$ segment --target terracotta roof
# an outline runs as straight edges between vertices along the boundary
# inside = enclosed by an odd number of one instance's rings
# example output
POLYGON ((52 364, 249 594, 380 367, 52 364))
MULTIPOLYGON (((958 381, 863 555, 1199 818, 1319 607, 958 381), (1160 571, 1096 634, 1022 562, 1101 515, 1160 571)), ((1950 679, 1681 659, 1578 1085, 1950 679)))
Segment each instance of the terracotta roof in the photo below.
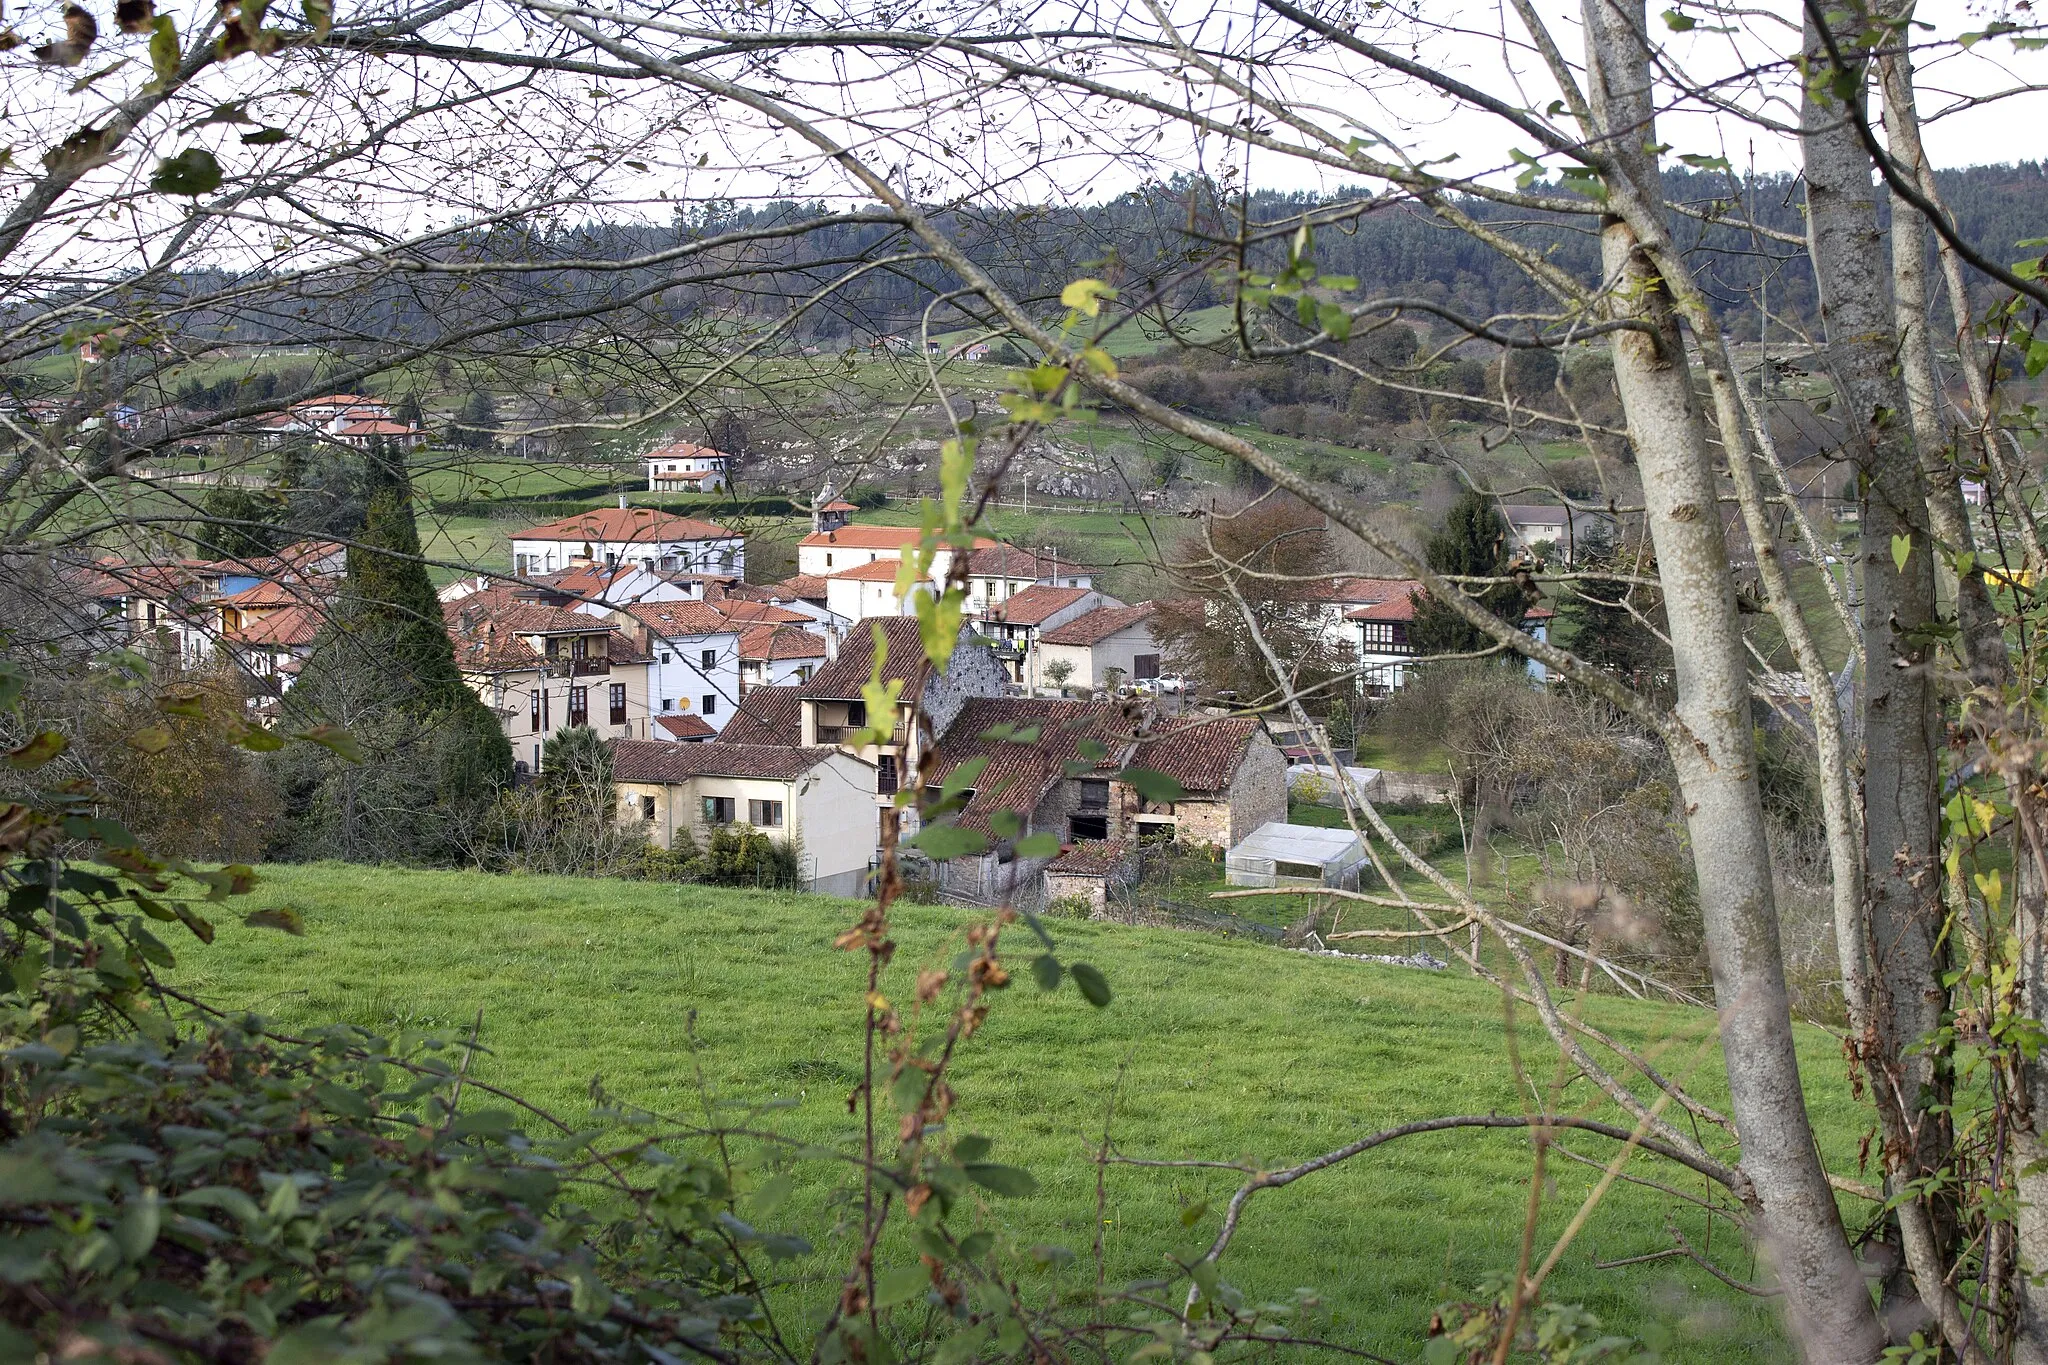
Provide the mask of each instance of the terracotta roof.
POLYGON ((1420 585, 1411 581, 1402 583, 1399 590, 1370 605, 1359 607, 1345 613, 1346 619, 1362 621, 1393 622, 1413 620, 1421 592, 1420 585))
POLYGON ((716 737, 719 732, 697 715, 677 716, 660 716, 655 719, 656 725, 679 741, 690 742, 704 741, 716 737))
POLYGON ((411 436, 417 434, 414 428, 407 424, 383 419, 356 420, 340 428, 337 434, 345 436, 411 436))
POLYGON ((826 579, 818 575, 799 574, 786 579, 773 587, 785 597, 796 599, 824 599, 826 595, 826 579))
POLYGON ((991 606, 983 615, 984 619, 1026 625, 1035 625, 1086 597, 1095 590, 1080 588, 1065 588, 1039 584, 1022 590, 1000 603, 991 606))
POLYGON ((1405 588, 1414 588, 1414 580, 1376 577, 1350 577, 1334 579, 1322 579, 1302 584, 1303 595, 1311 600, 1366 605, 1375 604, 1395 595, 1405 588))
POLYGON ((1250 744, 1262 730, 1260 722, 1251 716, 1201 719, 1178 725, 1146 738, 1129 757, 1128 766, 1161 772, 1176 779, 1189 794, 1221 792, 1229 787, 1250 744))
POLYGON ((1086 840, 1076 842, 1065 847, 1060 855, 1046 866, 1046 870, 1055 873, 1075 875, 1106 875, 1118 869, 1129 857, 1131 847, 1123 840, 1086 840))
POLYGON ((671 639, 689 638, 706 635, 735 633, 737 628, 719 608, 703 602, 683 600, 679 601, 633 603, 618 609, 658 636, 671 639))
POLYGON ((1039 698, 969 698, 936 747, 936 767, 941 780, 964 762, 980 756, 988 761, 973 784, 974 795, 956 819, 962 826, 993 833, 988 818, 999 809, 1029 815, 1053 784, 1071 773, 1113 772, 1134 743, 1138 720, 1114 704, 1043 699, 1039 698), (1084 742, 1101 746, 1101 758, 1081 752, 1084 742))
POLYGON ((729 600, 720 603, 719 609, 734 623, 754 625, 767 624, 796 625, 801 626, 814 620, 810 616, 768 603, 744 600, 729 600))
POLYGON ((518 636, 488 632, 472 636, 455 635, 453 642, 458 666, 465 671, 483 673, 539 669, 545 662, 542 655, 518 636))
POLYGON ((1048 556, 1041 556, 1032 551, 1005 544, 1000 544, 989 548, 976 550, 970 557, 968 571, 971 576, 1021 578, 1036 578, 1050 576, 1057 570, 1074 574, 1084 574, 1092 572, 1073 562, 1062 562, 1048 556))
POLYGON ((897 579, 900 568, 900 560, 883 559, 835 572, 826 576, 830 581, 848 581, 894 583, 897 579))
POLYGON ((840 512, 853 513, 860 510, 857 506, 843 499, 838 499, 824 505, 820 510, 824 512, 840 512))
POLYGON ((1091 646, 1121 631, 1145 621, 1156 613, 1156 608, 1151 602, 1122 607, 1099 607, 1040 635, 1039 640, 1041 644, 1091 646))
POLYGON ((305 399, 290 405, 291 410, 320 406, 358 406, 367 405, 381 408, 387 406, 383 400, 371 396, 352 394, 331 394, 305 399))
POLYGON ((249 646, 295 646, 311 644, 326 622, 323 614, 304 604, 293 604, 268 613, 247 623, 239 629, 225 633, 228 639, 238 644, 249 646))
POLYGON ((836 658, 824 666, 800 691, 805 699, 859 700, 864 686, 872 677, 873 630, 880 628, 888 645, 881 681, 900 679, 906 683, 905 696, 910 694, 927 665, 917 620, 907 617, 875 617, 864 620, 848 631, 836 658))
POLYGON ((822 659, 827 656, 825 641, 819 636, 797 627, 777 624, 765 624, 747 628, 740 636, 739 653, 742 660, 822 659))
POLYGON ((587 634, 613 631, 611 624, 602 618, 562 607, 527 601, 516 600, 491 610, 474 609, 466 613, 461 609, 475 603, 476 595, 450 604, 464 633, 473 633, 487 626, 503 633, 526 635, 535 634, 587 634))
MULTIPOLYGON (((919 541, 922 533, 918 526, 887 526, 863 524, 843 526, 834 530, 808 534, 797 543, 803 546, 832 546, 856 549, 887 550, 900 550, 919 541)), ((978 536, 972 545, 975 550, 994 548, 999 542, 978 536)))
POLYGON ((663 783, 677 782, 696 776, 719 776, 790 781, 839 753, 836 748, 806 748, 770 745, 620 740, 613 744, 613 776, 616 781, 663 783))
POLYGON ((801 703, 796 686, 762 686, 743 692, 735 711, 719 734, 719 742, 734 744, 797 746, 801 738, 801 703))
POLYGON ((644 461, 691 458, 729 460, 729 456, 725 453, 712 448, 685 441, 678 441, 648 452, 640 458, 644 461))
POLYGON ((511 539, 571 541, 581 540, 620 543, 701 540, 731 537, 733 533, 714 523, 640 507, 595 509, 511 533, 511 539))
POLYGON ((266 579, 238 592, 218 598, 219 605, 241 609, 286 606, 303 600, 303 592, 281 583, 266 579))

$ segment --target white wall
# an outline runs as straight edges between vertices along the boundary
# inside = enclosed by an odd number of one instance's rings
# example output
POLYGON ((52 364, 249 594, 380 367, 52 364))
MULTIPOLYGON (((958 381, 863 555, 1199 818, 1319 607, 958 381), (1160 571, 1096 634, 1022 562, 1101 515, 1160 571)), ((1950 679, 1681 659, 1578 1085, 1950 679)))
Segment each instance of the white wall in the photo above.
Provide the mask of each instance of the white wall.
POLYGON ((798 781, 798 831, 801 841, 802 867, 815 881, 814 889, 830 894, 855 896, 862 895, 869 862, 879 844, 879 808, 875 801, 875 768, 839 751, 798 781))
MULTIPOLYGON (((648 666, 650 714, 654 717, 696 715, 720 731, 736 709, 740 693, 738 633, 715 633, 671 639, 657 635, 652 638, 653 662, 648 666), (714 652, 714 665, 709 669, 704 668, 700 659, 706 650, 714 652), (706 694, 717 697, 715 708, 708 714, 703 707, 706 694), (678 703, 670 709, 662 706, 664 698, 678 703)), ((666 738, 665 732, 656 732, 649 737, 666 738)))
POLYGON ((1101 687, 1106 685, 1105 670, 1111 667, 1122 668, 1122 679, 1127 682, 1133 679, 1135 656, 1142 653, 1162 653, 1149 628, 1149 622, 1141 622, 1100 640, 1093 647, 1039 643, 1031 663, 1034 686, 1051 686, 1044 676, 1045 666, 1055 659, 1064 659, 1073 664, 1073 673, 1068 682, 1069 687, 1101 687))
POLYGON ((619 563, 659 567, 660 559, 674 557, 678 568, 696 572, 744 573, 744 539, 739 537, 702 540, 616 542, 580 539, 555 540, 515 539, 511 542, 514 567, 524 573, 548 573, 570 567, 572 560, 583 560, 588 546, 590 562, 602 564, 614 556, 619 563))

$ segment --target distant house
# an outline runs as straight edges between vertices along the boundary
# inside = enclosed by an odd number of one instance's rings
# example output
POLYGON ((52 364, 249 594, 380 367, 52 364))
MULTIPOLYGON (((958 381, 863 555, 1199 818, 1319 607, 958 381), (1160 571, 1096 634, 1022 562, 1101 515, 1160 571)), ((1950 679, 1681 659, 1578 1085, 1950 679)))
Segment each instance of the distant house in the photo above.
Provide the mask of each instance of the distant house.
POLYGON ((852 897, 863 894, 876 847, 873 766, 836 747, 798 747, 712 743, 677 744, 622 741, 613 746, 613 775, 622 822, 641 825, 655 845, 672 848, 679 831, 687 831, 700 847, 719 827, 742 824, 792 846, 798 853, 800 879, 807 891, 852 897))
POLYGON ((1005 544, 977 551, 970 557, 966 586, 967 611, 975 616, 1034 586, 1092 588, 1092 571, 1077 563, 1005 544))
POLYGON ((971 899, 1001 898, 1036 878, 1044 863, 1015 867, 1014 842, 1025 833, 1052 833, 1064 843, 1157 839, 1230 846, 1260 824, 1286 816, 1286 762, 1254 717, 1197 717, 1154 727, 1149 718, 1108 703, 1002 697, 968 699, 940 738, 933 767, 940 781, 972 760, 983 765, 953 822, 984 835, 991 847, 980 857, 942 863, 936 874, 946 891, 971 899), (1173 800, 1157 800, 1123 775, 1135 768, 1171 777, 1182 790, 1173 800))
POLYGON ((976 644, 966 628, 945 671, 934 669, 925 656, 917 620, 896 616, 850 629, 834 658, 825 663, 797 693, 801 707, 799 742, 807 746, 840 745, 875 766, 878 798, 893 797, 901 781, 918 770, 927 733, 944 734, 971 698, 1001 696, 1007 677, 987 648, 976 644), (875 674, 874 630, 880 629, 888 646, 880 680, 903 683, 896 717, 869 717, 863 689, 875 674), (878 740, 865 734, 868 727, 886 722, 888 727, 878 740), (924 719, 924 726, 911 724, 913 710, 924 719))
POLYGON ((260 438, 267 444, 276 444, 291 436, 313 437, 363 450, 381 444, 408 451, 425 447, 426 432, 396 420, 390 405, 378 398, 355 394, 332 394, 296 402, 282 412, 264 420, 259 429, 260 438))
POLYGON ((982 635, 989 639, 1013 681, 1032 687, 1042 685, 1043 671, 1036 647, 1041 634, 1104 607, 1117 608, 1124 604, 1091 588, 1050 586, 1035 584, 970 614, 982 635))
POLYGON ((606 738, 648 738, 652 721, 648 701, 648 659, 629 636, 600 617, 516 596, 510 589, 491 589, 442 606, 463 678, 498 718, 519 766, 530 772, 541 772, 544 742, 562 728, 587 726, 606 738))
POLYGON ((1537 555, 1541 547, 1548 546, 1550 557, 1567 564, 1584 555, 1589 539, 1612 544, 1614 537, 1614 518, 1603 512, 1562 506, 1503 504, 1500 510, 1508 526, 1512 548, 1526 554, 1537 555))
MULTIPOLYGON (((615 611, 612 618, 632 634, 648 660, 650 713, 658 719, 696 716, 714 732, 721 730, 735 709, 742 691, 739 651, 741 628, 711 604, 692 600, 632 603, 615 611)), ((653 738, 684 737, 665 727, 653 738)))
POLYGON ((739 674, 742 695, 758 688, 805 683, 827 660, 827 645, 824 638, 798 626, 785 623, 765 623, 747 627, 739 636, 739 674))
MULTIPOLYGON (((1424 594, 1419 583, 1408 580, 1374 580, 1386 589, 1380 601, 1353 609, 1345 615, 1358 631, 1356 642, 1360 660, 1360 686, 1368 695, 1381 696, 1404 687, 1412 673, 1418 653, 1410 634, 1418 606, 1424 594)), ((1520 623, 1523 629, 1539 640, 1546 640, 1552 613, 1548 608, 1533 608, 1520 623)), ((1548 675, 1543 665, 1530 659, 1527 671, 1540 682, 1548 675)))
MULTIPOLYGON (((797 542, 797 574, 824 577, 842 570, 882 560, 894 563, 919 544, 922 532, 917 526, 843 525, 827 530, 815 530, 797 542)), ((952 549, 942 548, 935 554, 932 572, 933 579, 943 579, 951 566, 952 549)), ((973 545, 976 550, 996 547, 997 541, 978 537, 973 545)))
POLYGON ((1037 635, 1034 675, 1040 683, 1047 681, 1047 668, 1062 660, 1070 666, 1069 685, 1098 689, 1109 685, 1108 669, 1115 668, 1125 680, 1140 681, 1158 678, 1161 670, 1161 649, 1154 634, 1156 607, 1150 602, 1128 606, 1103 605, 1037 635))
POLYGON ((728 488, 732 457, 716 449, 688 442, 676 442, 649 452, 642 457, 649 491, 690 492, 714 493, 728 488))
POLYGON ((625 505, 622 497, 620 507, 591 510, 511 533, 510 539, 515 573, 536 576, 579 565, 615 566, 630 564, 653 571, 713 572, 738 576, 744 573, 744 537, 712 522, 625 505))

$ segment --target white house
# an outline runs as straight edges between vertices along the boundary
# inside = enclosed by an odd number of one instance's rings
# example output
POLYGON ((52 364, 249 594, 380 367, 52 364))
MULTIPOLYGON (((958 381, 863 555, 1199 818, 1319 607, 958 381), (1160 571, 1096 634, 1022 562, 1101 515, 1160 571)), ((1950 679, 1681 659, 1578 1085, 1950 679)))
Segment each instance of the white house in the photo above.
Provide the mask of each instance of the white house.
POLYGON ((1118 669, 1123 680, 1136 681, 1158 678, 1161 666, 1161 650, 1154 633, 1156 609, 1150 602, 1128 606, 1101 606, 1038 634, 1032 670, 1037 679, 1048 684, 1047 667, 1062 660, 1072 669, 1067 684, 1085 688, 1108 687, 1107 669, 1118 669))
POLYGON ((833 572, 825 577, 827 611, 833 615, 850 622, 871 618, 909 615, 914 610, 912 600, 918 592, 929 589, 924 581, 912 584, 906 593, 899 593, 897 584, 901 566, 896 559, 881 559, 833 572))
POLYGON ((808 681, 827 661, 828 650, 825 638, 799 626, 786 623, 764 623, 746 627, 739 637, 739 664, 740 686, 743 694, 761 687, 798 685, 808 681))
POLYGON ((676 442, 651 451, 643 456, 649 491, 696 492, 718 492, 728 487, 731 457, 715 449, 688 442, 676 442))
POLYGON ((979 612, 968 612, 980 633, 993 642, 994 651, 1012 681, 1035 687, 1042 684, 1042 672, 1035 647, 1041 632, 1052 629, 1103 607, 1120 607, 1125 604, 1089 588, 1035 584, 1000 602, 985 605, 979 612))
POLYGON ((1614 534, 1613 518, 1602 512, 1561 506, 1505 504, 1500 508, 1508 526, 1513 547, 1523 553, 1534 553, 1539 546, 1550 545, 1554 557, 1568 564, 1583 553, 1588 537, 1611 542, 1614 534))
POLYGON ((803 886, 816 893, 849 896, 862 895, 877 846, 874 766, 838 747, 798 747, 721 743, 677 744, 624 741, 613 746, 613 773, 622 821, 643 826, 653 844, 671 848, 679 830, 687 831, 700 846, 720 827, 743 824, 794 847, 803 886))
POLYGON ((612 567, 627 564, 662 572, 704 572, 738 576, 744 572, 744 537, 715 523, 626 505, 622 496, 619 507, 594 509, 511 534, 514 571, 523 576, 537 576, 588 563, 612 567))
MULTIPOLYGON (((921 529, 913 526, 844 525, 828 530, 815 530, 797 543, 797 574, 827 577, 842 570, 880 561, 899 562, 907 550, 914 550, 921 537, 921 529)), ((943 578, 950 568, 953 550, 943 547, 935 554, 932 571, 935 578, 943 578)), ((999 543, 985 538, 975 538, 974 550, 995 549, 999 543)))
POLYGON ((1007 545, 998 545, 988 549, 978 550, 970 557, 966 589, 968 613, 977 614, 1017 593, 1038 585, 1071 588, 1092 588, 1092 572, 1076 563, 1062 562, 1056 554, 1046 555, 1007 545))
MULTIPOLYGON (((1409 635, 1422 593, 1418 582, 1380 579, 1393 587, 1379 602, 1351 610, 1345 618, 1356 626, 1361 669, 1360 685, 1368 695, 1380 696, 1404 687, 1410 677, 1418 652, 1409 635)), ((1539 607, 1531 609, 1520 625, 1538 640, 1546 640, 1552 611, 1539 607)), ((1526 668, 1531 677, 1540 682, 1548 678, 1545 666, 1530 659, 1526 668)))
POLYGON ((736 708, 741 694, 739 638, 742 628, 712 605, 697 601, 639 602, 620 607, 613 616, 638 634, 642 650, 648 657, 648 707, 659 734, 650 733, 650 738, 690 738, 665 722, 693 715, 714 731, 721 730, 736 708))

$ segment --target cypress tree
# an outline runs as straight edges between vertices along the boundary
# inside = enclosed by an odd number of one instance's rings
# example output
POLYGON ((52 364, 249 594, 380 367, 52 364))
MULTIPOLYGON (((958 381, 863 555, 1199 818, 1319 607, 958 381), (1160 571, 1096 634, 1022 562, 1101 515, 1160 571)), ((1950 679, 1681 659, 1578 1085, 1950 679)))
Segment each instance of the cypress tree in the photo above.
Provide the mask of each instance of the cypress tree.
MULTIPOLYGON (((1507 575, 1512 561, 1509 546, 1509 527, 1488 495, 1468 488, 1452 507, 1425 547, 1425 559, 1438 574, 1475 577, 1497 577, 1507 575)), ((1410 632, 1411 641, 1421 654, 1473 653, 1488 648, 1494 641, 1446 604, 1425 596, 1418 604, 1410 632)), ((1522 584, 1508 583, 1486 587, 1470 585, 1465 591, 1489 612, 1517 625, 1530 605, 1530 597, 1522 584)))

